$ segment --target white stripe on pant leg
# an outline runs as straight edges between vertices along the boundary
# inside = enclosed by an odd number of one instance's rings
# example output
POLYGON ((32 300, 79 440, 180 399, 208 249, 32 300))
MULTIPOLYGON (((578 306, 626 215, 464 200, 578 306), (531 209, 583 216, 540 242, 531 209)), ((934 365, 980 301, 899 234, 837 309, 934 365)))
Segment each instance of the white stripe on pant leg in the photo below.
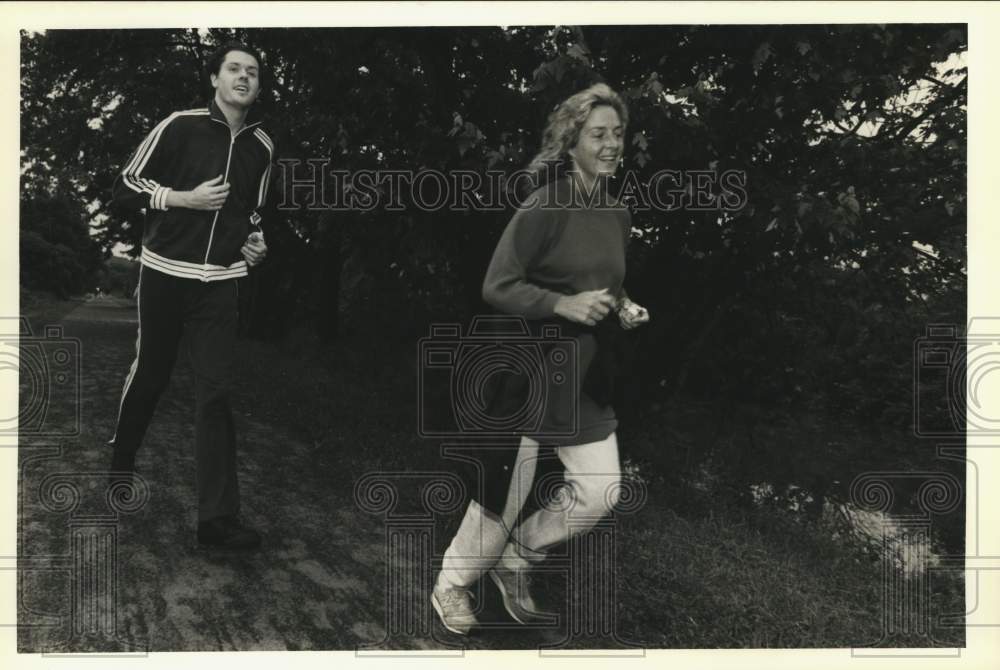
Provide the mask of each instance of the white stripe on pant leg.
POLYGON ((141 347, 141 296, 142 268, 140 265, 139 280, 137 290, 137 315, 138 319, 136 343, 136 355, 126 379, 120 400, 118 416, 116 420, 116 431, 111 440, 113 444, 117 438, 117 431, 120 421, 125 398, 133 381, 139 362, 141 347))

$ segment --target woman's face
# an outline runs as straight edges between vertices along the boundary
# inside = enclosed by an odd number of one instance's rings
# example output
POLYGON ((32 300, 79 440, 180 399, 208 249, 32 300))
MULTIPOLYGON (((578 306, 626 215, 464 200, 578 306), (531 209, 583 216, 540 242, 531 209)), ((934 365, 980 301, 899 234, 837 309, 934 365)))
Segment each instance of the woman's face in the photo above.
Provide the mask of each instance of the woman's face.
POLYGON ((577 169, 588 183, 592 183, 600 176, 612 176, 616 170, 623 151, 623 127, 617 111, 609 105, 601 105, 592 109, 581 131, 576 145, 568 151, 577 169))

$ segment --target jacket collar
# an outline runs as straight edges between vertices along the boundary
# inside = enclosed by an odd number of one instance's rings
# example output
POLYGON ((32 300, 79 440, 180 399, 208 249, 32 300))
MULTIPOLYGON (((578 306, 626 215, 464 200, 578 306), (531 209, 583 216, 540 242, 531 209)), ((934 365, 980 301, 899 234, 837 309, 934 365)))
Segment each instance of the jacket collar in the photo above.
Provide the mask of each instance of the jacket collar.
MULTIPOLYGON (((250 108, 244 121, 244 125, 239 132, 260 124, 262 119, 256 103, 250 107, 250 108)), ((229 123, 225 115, 214 99, 209 100, 208 108, 211 119, 218 121, 224 124, 228 127, 229 123)))

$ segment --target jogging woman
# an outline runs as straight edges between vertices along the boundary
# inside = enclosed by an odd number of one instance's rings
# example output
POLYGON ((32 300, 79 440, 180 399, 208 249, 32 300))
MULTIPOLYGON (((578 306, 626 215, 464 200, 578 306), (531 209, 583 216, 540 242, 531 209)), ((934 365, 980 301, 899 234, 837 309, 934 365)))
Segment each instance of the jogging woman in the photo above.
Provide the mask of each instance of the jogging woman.
MULTIPOLYGON (((577 341, 579 383, 569 385, 570 402, 560 401, 559 390, 551 387, 538 434, 522 435, 513 467, 503 469, 510 478, 505 502, 494 510, 473 499, 447 551, 432 594, 432 604, 447 629, 465 635, 477 623, 469 589, 486 573, 497 584, 509 615, 522 624, 544 620, 530 592, 529 573, 533 565, 545 558, 547 550, 593 525, 616 505, 620 489, 620 466, 616 436, 617 420, 600 376, 600 330, 610 326, 631 329, 650 320, 647 311, 629 300, 624 290, 625 252, 631 229, 630 213, 607 192, 607 179, 615 173, 623 154, 627 110, 621 98, 605 84, 596 84, 564 100, 549 117, 544 133, 542 149, 528 168, 536 175, 551 177, 528 197, 509 223, 497 245, 483 283, 483 299, 502 312, 530 320, 557 323, 577 341), (565 485, 554 500, 514 527, 531 487, 540 443, 554 445, 565 470, 565 485), (619 324, 605 322, 616 317, 619 324)), ((487 473, 488 483, 496 483, 495 473, 487 473)))

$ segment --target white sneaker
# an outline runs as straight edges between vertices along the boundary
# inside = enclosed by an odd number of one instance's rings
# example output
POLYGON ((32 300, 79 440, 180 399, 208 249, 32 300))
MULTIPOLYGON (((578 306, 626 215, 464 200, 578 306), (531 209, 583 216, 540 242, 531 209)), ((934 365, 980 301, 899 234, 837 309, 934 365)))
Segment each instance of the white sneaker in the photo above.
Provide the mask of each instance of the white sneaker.
POLYGON ((470 601, 472 595, 469 590, 456 588, 446 589, 435 586, 431 597, 432 605, 439 616, 444 627, 454 633, 461 635, 468 635, 470 631, 478 622, 472 609, 470 601))

